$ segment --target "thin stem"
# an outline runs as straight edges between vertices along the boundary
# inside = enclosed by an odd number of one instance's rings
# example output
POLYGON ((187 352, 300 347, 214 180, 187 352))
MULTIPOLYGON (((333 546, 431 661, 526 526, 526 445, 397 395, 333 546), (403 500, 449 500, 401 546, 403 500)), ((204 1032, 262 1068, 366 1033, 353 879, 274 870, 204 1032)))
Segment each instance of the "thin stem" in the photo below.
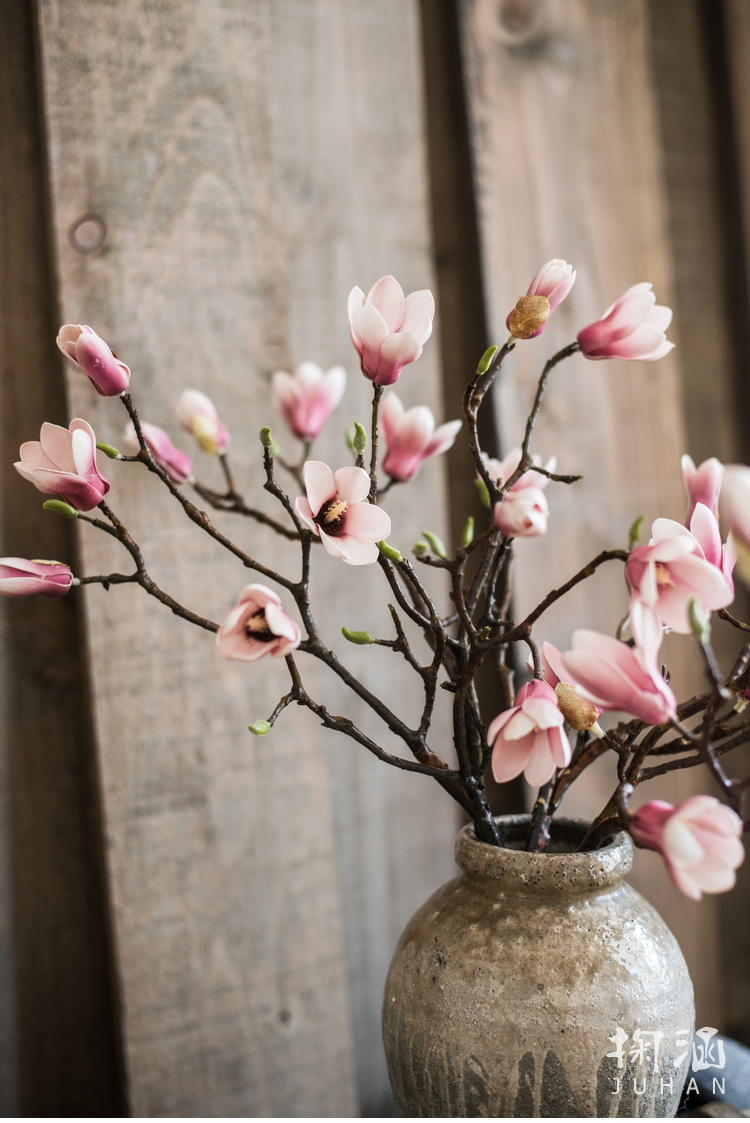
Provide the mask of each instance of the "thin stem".
POLYGON ((380 403, 383 393, 383 386, 374 385, 373 390, 371 426, 370 483, 369 502, 377 504, 378 492, 378 479, 377 475, 378 463, 378 448, 379 428, 378 424, 380 403))

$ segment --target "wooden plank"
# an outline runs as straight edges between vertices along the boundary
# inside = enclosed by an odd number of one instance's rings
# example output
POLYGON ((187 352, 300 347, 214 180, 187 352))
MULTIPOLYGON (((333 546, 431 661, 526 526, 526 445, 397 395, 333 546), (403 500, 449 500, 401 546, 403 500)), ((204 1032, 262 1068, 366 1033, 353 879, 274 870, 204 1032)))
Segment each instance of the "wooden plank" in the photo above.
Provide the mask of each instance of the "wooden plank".
MULTIPOLYGON (((134 392, 148 419, 171 428, 171 403, 186 384, 208 391, 231 424, 237 478, 259 485, 258 427, 270 419, 268 374, 307 358, 352 371, 341 420, 366 419, 369 386, 355 372, 344 312, 348 289, 393 271, 408 290, 431 283, 415 5, 390 0, 365 6, 348 0, 233 0, 221 6, 190 0, 159 6, 132 0, 111 7, 92 0, 41 0, 42 38, 56 239, 64 319, 91 321, 134 368, 134 392), (67 239, 70 226, 85 213, 100 215, 108 230, 102 250, 78 256, 67 239)), ((388 770, 355 747, 323 736, 308 713, 288 712, 270 737, 254 740, 244 731, 286 687, 284 666, 267 661, 252 668, 219 663, 211 642, 132 589, 88 591, 87 604, 131 1094, 135 1115, 351 1115, 360 1103, 372 1115, 390 1103, 378 1031, 382 981, 398 932, 414 907, 451 872, 455 812, 439 788, 388 770)), ((107 463, 113 505, 142 541, 157 581, 213 619, 222 619, 248 577, 189 525, 141 471, 107 463)), ((379 572, 351 570, 317 554, 315 588, 331 643, 342 624, 386 632, 379 572)), ((441 534, 444 497, 438 468, 426 469, 410 495, 393 494, 394 538, 406 550, 421 530, 423 510, 441 534)), ((341 653, 407 713, 416 707, 414 685, 388 652, 369 648, 341 653)), ((119 441, 123 411, 71 376, 73 411, 91 419, 101 440, 119 441)), ((216 520, 255 552, 288 570, 297 564, 291 548, 227 516, 216 520)), ((406 405, 439 400, 434 346, 402 385, 406 405)), ((333 709, 373 727, 330 677, 304 667, 307 686, 333 709)), ((108 541, 82 535, 85 569, 95 573, 123 563, 108 541)), ((348 461, 341 435, 331 430, 319 452, 337 467, 348 461)), ((197 470, 218 482, 213 464, 197 470)))
MULTIPOLYGON (((578 269, 577 285, 538 339, 516 349, 495 400, 504 448, 519 444, 540 364, 634 282, 651 280, 661 303, 674 304, 671 255, 655 98, 650 76, 647 9, 642 0, 605 5, 592 0, 562 0, 557 4, 463 0, 464 33, 490 324, 498 340, 505 338, 504 318, 543 261, 562 256, 578 269)), ((535 436, 535 448, 546 457, 556 453, 561 472, 583 472, 586 478, 578 487, 551 489, 552 520, 544 543, 520 542, 517 549, 516 584, 520 613, 606 546, 626 543, 628 526, 637 515, 683 518, 684 502, 679 461, 685 446, 680 361, 681 347, 660 364, 590 363, 577 356, 555 374, 535 436)), ((641 855, 633 880, 657 905, 682 944, 696 987, 699 1023, 721 1024, 722 1009, 715 902, 705 901, 698 909, 675 891, 651 855, 641 855)), ((598 575, 549 613, 537 637, 567 647, 572 626, 612 631, 628 607, 619 564, 598 575)), ((617 781, 609 760, 565 804, 569 811, 596 812, 617 781)), ((684 644, 665 647, 678 694, 689 695, 699 681, 684 644)), ((673 801, 693 792, 698 779, 689 774, 668 788, 673 801)), ((648 798, 664 794, 664 788, 650 787, 648 798)))
MULTIPOLYGON (((0 1113, 5 1116, 118 1116, 126 1112, 116 1019, 117 994, 112 973, 94 745, 90 714, 81 602, 40 598, 2 601, 0 671, 0 1113)), ((76 553, 71 527, 42 510, 41 496, 27 489, 13 467, 20 441, 34 435, 44 419, 63 422, 66 412, 65 393, 55 354, 56 295, 50 266, 45 191, 45 164, 34 48, 35 14, 27 0, 5 3, 0 28, 0 508, 3 555, 70 559, 76 553)))
MULTIPOLYGON (((730 267, 727 271, 725 298, 734 345, 735 404, 740 434, 737 443, 737 456, 743 463, 750 463, 750 440, 748 384, 750 305, 749 290, 750 268, 750 74, 747 67, 750 54, 750 8, 741 0, 727 0, 718 8, 702 3, 704 37, 712 45, 716 94, 722 112, 720 125, 723 154, 720 185, 727 257, 730 267)), ((722 929, 722 955, 727 985, 727 1031, 746 1044, 750 1043, 750 967, 748 963, 746 934, 750 920, 750 865, 746 862, 739 872, 737 891, 721 901, 722 929)), ((750 753, 746 749, 737 765, 745 774, 750 771, 750 753)))

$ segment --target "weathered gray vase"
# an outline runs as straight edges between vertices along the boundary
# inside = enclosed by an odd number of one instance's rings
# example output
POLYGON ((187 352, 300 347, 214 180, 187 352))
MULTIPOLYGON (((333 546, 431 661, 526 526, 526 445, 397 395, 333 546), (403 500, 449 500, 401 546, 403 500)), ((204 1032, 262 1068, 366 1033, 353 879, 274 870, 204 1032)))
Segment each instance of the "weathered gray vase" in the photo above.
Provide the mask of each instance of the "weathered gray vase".
MULTIPOLYGON (((624 881, 632 866, 631 840, 624 832, 596 852, 576 853, 586 826, 581 820, 557 820, 548 853, 538 855, 477 842, 472 825, 459 832, 454 853, 462 875, 442 887, 416 912, 403 933, 390 966, 384 997, 383 1032, 391 1082, 398 1106, 405 1116, 432 1117, 671 1117, 676 1113, 689 1062, 688 1047, 694 1028, 693 988, 678 944, 654 908, 624 881)), ((507 847, 522 846, 528 829, 528 815, 498 819, 507 847)))

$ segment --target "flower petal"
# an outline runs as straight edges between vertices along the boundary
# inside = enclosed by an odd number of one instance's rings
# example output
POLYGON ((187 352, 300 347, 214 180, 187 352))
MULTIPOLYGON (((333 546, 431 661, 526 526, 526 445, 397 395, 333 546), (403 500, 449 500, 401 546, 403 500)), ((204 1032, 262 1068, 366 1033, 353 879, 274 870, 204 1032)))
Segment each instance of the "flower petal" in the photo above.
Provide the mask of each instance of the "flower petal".
POLYGON ((348 466, 336 471, 333 475, 333 479, 336 495, 350 504, 360 504, 367 498, 370 488, 370 478, 364 470, 355 466, 348 466))
POLYGON ((316 516, 323 504, 337 495, 333 472, 325 463, 317 461, 307 461, 303 468, 303 478, 311 510, 312 516, 316 516))

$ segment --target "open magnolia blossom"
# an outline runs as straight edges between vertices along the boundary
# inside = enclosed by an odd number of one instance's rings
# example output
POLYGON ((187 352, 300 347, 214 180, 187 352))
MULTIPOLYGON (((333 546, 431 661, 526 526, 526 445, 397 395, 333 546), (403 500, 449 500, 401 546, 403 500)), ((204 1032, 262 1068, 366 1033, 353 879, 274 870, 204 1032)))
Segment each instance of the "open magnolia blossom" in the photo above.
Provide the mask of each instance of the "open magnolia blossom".
POLYGON ((72 572, 68 566, 55 561, 34 560, 9 557, 0 559, 0 595, 7 597, 18 597, 37 594, 55 598, 67 593, 74 581, 72 572))
POLYGON ((366 502, 370 489, 370 479, 365 471, 357 467, 344 467, 334 473, 322 462, 306 461, 303 472, 307 497, 298 497, 295 503, 296 512, 301 521, 320 538, 327 553, 352 565, 366 565, 376 561, 379 553, 378 542, 387 538, 391 531, 391 521, 385 510, 366 502))
MULTIPOLYGON (((535 275, 527 291, 527 296, 544 296, 548 302, 548 308, 546 319, 566 297, 572 288, 576 278, 576 274, 571 265, 561 259, 553 259, 545 264, 535 275)), ((544 329, 544 322, 536 329, 523 338, 532 338, 541 334, 544 329)), ((513 311, 506 318, 506 326, 509 331, 513 331, 513 311)))
POLYGON ((417 406, 405 411, 400 399, 394 391, 385 396, 381 409, 380 418, 385 446, 383 469, 390 478, 402 482, 407 482, 416 476, 422 464, 426 459, 443 453, 452 447, 462 424, 461 419, 445 423, 436 429, 434 415, 427 406, 417 406))
POLYGON ((519 690, 513 707, 499 714, 491 723, 487 732, 488 743, 492 745, 492 769, 494 778, 500 783, 513 779, 522 773, 530 785, 538 787, 548 782, 558 768, 566 767, 571 758, 570 744, 563 728, 566 719, 558 706, 556 693, 545 681, 534 679, 519 690))
POLYGON ((301 641, 301 630, 282 608, 279 596, 263 584, 249 584, 241 593, 237 605, 233 608, 216 634, 216 645, 224 659, 254 662, 267 654, 277 658, 285 656, 298 647, 301 641))
POLYGON ((736 882, 735 871, 745 858, 741 841, 742 821, 736 813, 711 796, 697 794, 676 806, 664 801, 650 801, 635 812, 630 824, 631 834, 640 846, 660 852, 664 858, 669 874, 678 888, 691 899, 700 900, 703 893, 719 893, 730 889, 736 882))
MULTIPOLYGON (((178 484, 186 482, 192 478, 193 470, 191 458, 185 453, 175 447, 166 431, 146 422, 141 422, 142 433, 155 460, 167 473, 172 481, 178 484)), ((133 423, 129 422, 123 436, 124 446, 134 455, 141 449, 133 423)))
POLYGON ((651 361, 663 358, 675 345, 667 340, 665 334, 672 318, 672 311, 669 307, 656 305, 651 283, 640 283, 629 288, 622 297, 609 307, 600 319, 583 329, 577 337, 581 352, 587 359, 600 360, 617 358, 632 360, 651 361))
POLYGON ((633 548, 624 571, 634 597, 642 600, 654 609, 663 625, 678 633, 687 634, 691 631, 688 609, 690 602, 696 598, 707 612, 728 606, 734 600, 734 590, 731 576, 735 558, 733 543, 723 548, 716 520, 707 507, 698 502, 693 513, 689 530, 670 519, 657 519, 652 525, 652 538, 649 545, 633 548))
POLYGON ((58 346, 66 356, 74 362, 87 376, 98 393, 102 396, 117 396, 127 390, 131 375, 130 369, 120 361, 108 345, 89 326, 68 324, 61 327, 56 341, 58 346))
POLYGON ((342 366, 335 366, 326 372, 314 362, 306 361, 298 366, 293 375, 281 370, 275 372, 272 377, 273 397, 274 405, 297 438, 304 441, 311 441, 318 437, 327 419, 341 402, 346 386, 346 372, 342 366))
POLYGON ((631 626, 636 643, 634 648, 615 638, 589 630, 577 630, 572 637, 572 649, 562 654, 562 664, 569 678, 577 685, 582 696, 602 710, 624 712, 651 724, 668 722, 676 717, 677 703, 673 691, 661 675, 658 665, 658 658, 663 632, 654 610, 643 602, 637 601, 631 606, 631 626))
POLYGON ((352 342, 359 356, 362 373, 377 386, 387 386, 397 381, 404 367, 420 357, 424 345, 431 335, 435 309, 434 298, 429 290, 417 290, 405 298, 401 287, 394 277, 386 276, 377 281, 366 297, 361 289, 355 287, 350 294, 348 304, 349 325, 352 342))
MULTIPOLYGON (((209 397, 195 389, 182 391, 177 419, 203 450, 220 458, 208 483, 194 479, 192 462, 157 425, 142 423, 126 386, 129 372, 90 327, 64 326, 57 342, 104 394, 119 394, 129 419, 125 442, 133 458, 103 444, 118 473, 150 471, 167 485, 171 503, 239 564, 268 582, 249 584, 221 626, 181 604, 148 573, 144 551, 104 499, 111 487, 96 468, 96 436, 87 421, 42 426, 41 439, 23 444, 17 470, 51 499, 43 505, 65 518, 83 518, 82 533, 108 532, 127 556, 123 570, 74 578, 67 564, 15 558, 0 559, 0 596, 62 596, 73 586, 136 584, 182 619, 214 635, 221 657, 251 663, 272 654, 292 686, 249 730, 260 737, 302 705, 327 729, 345 735, 386 763, 436 779, 472 818, 478 841, 500 847, 503 838, 488 806, 483 782, 488 764, 500 784, 522 775, 537 788, 525 849, 541 855, 567 787, 596 759, 609 768, 614 790, 580 846, 595 851, 615 830, 628 829, 639 844, 660 851, 678 887, 690 896, 729 889, 742 856, 740 836, 749 777, 735 780, 724 770, 732 751, 750 743, 750 724, 738 715, 750 696, 750 662, 741 646, 749 626, 724 610, 734 600, 733 564, 750 584, 750 467, 682 458, 689 503, 686 525, 657 518, 648 545, 605 548, 531 607, 514 596, 511 579, 515 538, 544 535, 548 521, 547 487, 576 483, 578 476, 557 476, 554 456, 544 466, 530 446, 545 389, 559 364, 579 350, 588 358, 659 359, 673 347, 664 337, 672 312, 656 305, 650 284, 637 285, 544 364, 524 430, 524 446, 495 461, 481 453, 479 413, 517 340, 537 335, 576 281, 572 266, 555 258, 542 267, 509 318, 510 340, 485 350, 463 396, 463 418, 438 426, 426 405, 405 410, 396 393, 382 394, 419 355, 432 330, 435 302, 426 289, 406 296, 393 277, 383 277, 366 295, 355 287, 347 303, 350 331, 364 377, 375 384, 367 416, 356 420, 349 446, 356 461, 336 471, 310 456, 310 446, 342 398, 346 379, 342 366, 324 371, 311 362, 273 376, 273 403, 304 446, 298 462, 283 460, 264 417, 258 416, 264 492, 262 505, 253 506, 226 455, 230 437, 209 397), (449 449, 464 425, 485 515, 468 514, 453 554, 431 529, 413 546, 414 562, 389 541, 388 486, 413 480, 425 460, 449 449), (315 619, 313 573, 327 562, 326 554, 353 566, 380 565, 356 579, 363 617, 370 611, 379 582, 387 600, 386 635, 340 627, 345 641, 394 653, 400 674, 413 674, 417 700, 406 714, 398 713, 386 678, 361 683, 327 640, 339 597, 328 597, 329 619, 315 619), (547 610, 604 566, 624 564, 629 594, 611 615, 622 621, 615 635, 572 627, 571 649, 563 653, 534 634, 550 622, 547 610), (633 814, 627 804, 640 782, 707 761, 729 807, 701 795, 676 806, 654 801, 633 814), (701 693, 678 703, 660 654, 666 628, 697 644, 707 677, 701 693), (303 679, 310 659, 321 661, 357 701, 356 723, 337 697, 335 707, 310 695, 303 679), (435 702, 449 691, 455 761, 435 751, 435 702), (738 630, 738 654, 723 671, 710 641, 713 626, 738 630), (510 700, 509 673, 518 644, 529 647, 532 678, 510 700), (489 723, 475 688, 482 667, 494 674, 500 712, 489 723), (254 531, 233 542, 229 522, 245 517, 254 531), (296 548, 301 562, 289 572, 271 567, 296 548), (264 551, 269 534, 283 537, 284 550, 264 551), (605 734, 597 721, 604 710, 617 715, 605 734), (294 500, 285 487, 291 477, 306 492, 294 500), (717 504, 730 535, 723 544, 717 518, 717 504), (195 504, 174 482, 192 487, 201 501, 195 504), (628 619, 632 640, 618 638, 628 619), (359 721, 362 706, 378 720, 359 721), (575 758, 565 725, 576 734, 575 758), (509 486, 522 461, 528 469, 509 486), (99 506, 97 518, 78 515, 99 506)), ((571 521, 549 546, 564 558, 560 535, 583 537, 583 527, 571 521)), ((430 513, 420 510, 418 525, 431 524, 430 513)))
MULTIPOLYGON (((531 469, 524 473, 505 495, 503 500, 496 503, 493 512, 494 522, 499 531, 506 537, 537 537, 546 533, 549 514, 549 507, 544 491, 550 481, 548 477, 531 469)), ((511 478, 520 463, 522 452, 517 448, 508 453, 502 461, 484 457, 484 461, 490 475, 501 485, 511 478)), ((545 466, 545 471, 554 472, 556 465, 556 458, 552 456, 545 466)), ((535 463, 540 466, 540 459, 535 456, 535 463)))
POLYGON ((182 428, 193 436, 201 449, 210 455, 216 455, 225 451, 230 442, 230 435, 219 419, 218 413, 212 401, 200 391, 190 389, 184 391, 177 402, 176 411, 177 420, 182 428))
POLYGON ((702 504, 710 510, 714 518, 718 518, 719 512, 718 508, 719 498, 724 471, 724 467, 718 459, 714 457, 705 460, 697 469, 691 457, 686 454, 682 458, 681 462, 684 482, 688 493, 688 508, 685 521, 685 525, 689 527, 696 504, 702 504))
POLYGON ((111 487, 98 471, 96 457, 96 438, 93 430, 86 420, 74 419, 67 430, 45 422, 41 428, 40 441, 28 441, 21 446, 19 462, 14 465, 17 471, 40 491, 48 495, 58 496, 76 510, 86 512, 98 506, 111 487))

